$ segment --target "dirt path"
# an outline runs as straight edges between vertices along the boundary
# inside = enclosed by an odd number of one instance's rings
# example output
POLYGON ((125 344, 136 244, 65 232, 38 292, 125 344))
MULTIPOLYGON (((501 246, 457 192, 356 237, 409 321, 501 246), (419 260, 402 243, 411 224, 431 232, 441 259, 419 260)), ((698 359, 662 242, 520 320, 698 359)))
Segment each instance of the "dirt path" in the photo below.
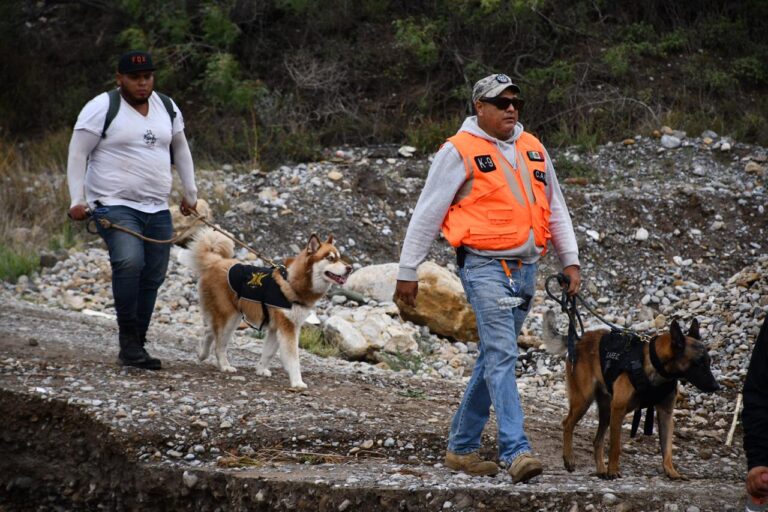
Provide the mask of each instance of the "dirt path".
MULTIPOLYGON (((470 478, 441 467, 448 425, 463 390, 461 382, 416 378, 355 363, 321 359, 302 352, 303 377, 310 387, 304 393, 289 393, 285 373, 277 366, 269 378, 255 376, 256 352, 232 350, 238 374, 225 375, 193 358, 193 340, 183 339, 171 330, 151 332, 158 341, 150 349, 164 360, 165 370, 156 373, 121 369, 115 364, 117 341, 113 321, 29 305, 5 298, 0 309, 0 469, 0 510, 87 510, 102 507, 113 510, 568 510, 722 511, 742 509, 744 464, 739 432, 731 449, 705 425, 682 416, 675 431, 675 463, 690 481, 674 483, 662 475, 657 435, 630 440, 626 426, 621 480, 605 481, 595 477, 590 444, 597 418, 592 410, 577 428, 576 448, 579 465, 574 473, 564 471, 561 460, 560 422, 566 410, 561 378, 554 387, 537 387, 534 375, 520 377, 528 435, 545 465, 545 474, 526 485, 514 485, 505 473, 493 478, 470 478)), ((487 434, 484 451, 494 457, 495 441, 487 434)), ((730 411, 722 411, 717 421, 729 420, 730 411)))

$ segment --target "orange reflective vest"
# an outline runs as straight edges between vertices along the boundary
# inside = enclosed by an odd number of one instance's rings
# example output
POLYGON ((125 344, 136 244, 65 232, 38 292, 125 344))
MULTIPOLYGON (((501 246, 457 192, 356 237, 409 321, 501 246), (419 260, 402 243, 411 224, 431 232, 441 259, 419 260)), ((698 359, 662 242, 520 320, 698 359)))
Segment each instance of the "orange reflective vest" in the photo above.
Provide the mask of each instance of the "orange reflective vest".
POLYGON ((516 142, 518 170, 513 168, 494 143, 466 132, 461 132, 448 139, 461 155, 465 166, 467 181, 460 191, 446 215, 442 225, 443 234, 452 246, 457 247, 464 245, 481 250, 507 250, 521 246, 528 240, 532 229, 536 246, 542 248, 542 255, 546 252, 547 240, 551 238, 549 223, 551 212, 546 193, 546 167, 544 146, 533 135, 523 132, 516 142), (468 187, 469 193, 462 197, 468 187))

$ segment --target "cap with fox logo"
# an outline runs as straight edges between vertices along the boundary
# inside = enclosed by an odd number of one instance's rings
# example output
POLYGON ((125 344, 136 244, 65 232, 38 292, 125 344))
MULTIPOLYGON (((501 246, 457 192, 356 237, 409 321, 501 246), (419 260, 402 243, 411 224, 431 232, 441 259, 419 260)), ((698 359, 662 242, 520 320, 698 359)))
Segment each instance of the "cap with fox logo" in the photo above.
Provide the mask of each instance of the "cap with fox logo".
POLYGON ((139 51, 132 51, 122 55, 118 61, 117 71, 121 74, 126 74, 144 71, 154 71, 155 67, 150 53, 139 51))

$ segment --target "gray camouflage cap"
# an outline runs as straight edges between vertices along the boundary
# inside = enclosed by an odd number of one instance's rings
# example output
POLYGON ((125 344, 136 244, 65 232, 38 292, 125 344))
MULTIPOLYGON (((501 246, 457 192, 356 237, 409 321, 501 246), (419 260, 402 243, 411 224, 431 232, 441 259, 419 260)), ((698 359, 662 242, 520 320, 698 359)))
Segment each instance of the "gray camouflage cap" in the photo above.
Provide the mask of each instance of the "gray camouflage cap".
POLYGON ((485 77, 475 83, 472 93, 472 101, 474 102, 482 98, 492 98, 497 96, 507 89, 511 89, 514 93, 521 93, 520 88, 515 84, 511 80, 506 74, 494 74, 485 77))

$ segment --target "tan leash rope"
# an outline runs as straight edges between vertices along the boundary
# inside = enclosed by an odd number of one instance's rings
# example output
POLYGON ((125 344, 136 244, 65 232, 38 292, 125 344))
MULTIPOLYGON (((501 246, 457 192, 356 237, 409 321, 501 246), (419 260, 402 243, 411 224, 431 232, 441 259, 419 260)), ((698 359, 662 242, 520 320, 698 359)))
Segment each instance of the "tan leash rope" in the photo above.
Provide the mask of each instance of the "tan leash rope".
POLYGON ((174 243, 185 236, 194 227, 194 223, 199 221, 218 232, 252 253, 267 263, 272 267, 283 267, 283 265, 276 263, 271 259, 264 256, 247 245, 224 231, 210 222, 204 217, 192 209, 191 212, 195 217, 193 224, 186 228, 183 232, 168 240, 160 240, 146 237, 137 232, 114 223, 103 217, 96 219, 90 219, 97 222, 105 229, 113 228, 130 234, 142 240, 154 243, 163 244, 169 244, 174 243))

